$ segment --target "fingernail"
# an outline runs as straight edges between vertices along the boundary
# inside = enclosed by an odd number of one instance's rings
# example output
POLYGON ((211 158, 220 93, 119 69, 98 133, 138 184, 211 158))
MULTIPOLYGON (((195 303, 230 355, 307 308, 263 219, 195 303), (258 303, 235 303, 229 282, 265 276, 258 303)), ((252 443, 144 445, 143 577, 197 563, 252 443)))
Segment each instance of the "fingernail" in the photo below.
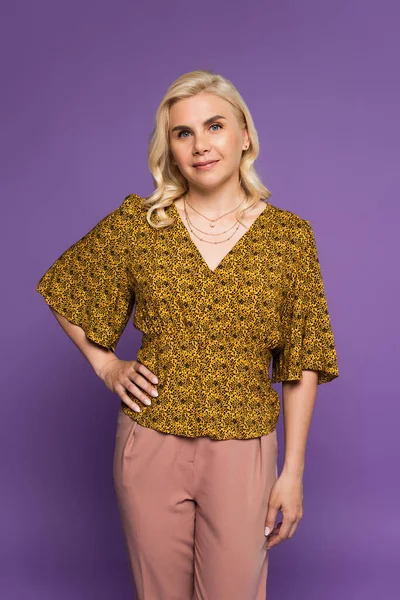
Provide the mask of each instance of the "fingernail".
POLYGON ((152 382, 153 380, 153 383, 157 383, 156 384, 158 383, 158 379, 157 378, 153 378, 152 382))
POLYGON ((267 525, 265 528, 265 536, 268 536, 270 534, 271 530, 267 525))

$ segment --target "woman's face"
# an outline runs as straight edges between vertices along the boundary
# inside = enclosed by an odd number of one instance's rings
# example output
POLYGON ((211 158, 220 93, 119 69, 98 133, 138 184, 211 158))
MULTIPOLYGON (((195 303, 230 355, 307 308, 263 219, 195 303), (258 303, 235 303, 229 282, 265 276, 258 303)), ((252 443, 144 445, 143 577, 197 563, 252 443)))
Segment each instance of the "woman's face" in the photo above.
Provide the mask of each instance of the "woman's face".
POLYGON ((189 184, 202 189, 212 189, 231 179, 238 180, 238 173, 242 152, 249 143, 249 138, 246 128, 241 128, 229 102, 212 94, 201 93, 194 96, 180 100, 171 107, 169 133, 172 156, 183 176, 188 180, 189 184), (196 168, 193 164, 208 161, 217 161, 207 169, 196 168))

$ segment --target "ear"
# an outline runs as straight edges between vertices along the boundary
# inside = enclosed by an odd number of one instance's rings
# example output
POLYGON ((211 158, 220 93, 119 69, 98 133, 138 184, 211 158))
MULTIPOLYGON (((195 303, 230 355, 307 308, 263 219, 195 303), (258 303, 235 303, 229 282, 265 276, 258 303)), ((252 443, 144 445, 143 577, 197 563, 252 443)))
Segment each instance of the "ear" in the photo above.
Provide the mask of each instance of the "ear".
POLYGON ((248 133, 247 128, 244 128, 243 133, 243 138, 244 136, 242 150, 245 151, 249 148, 251 142, 248 133))

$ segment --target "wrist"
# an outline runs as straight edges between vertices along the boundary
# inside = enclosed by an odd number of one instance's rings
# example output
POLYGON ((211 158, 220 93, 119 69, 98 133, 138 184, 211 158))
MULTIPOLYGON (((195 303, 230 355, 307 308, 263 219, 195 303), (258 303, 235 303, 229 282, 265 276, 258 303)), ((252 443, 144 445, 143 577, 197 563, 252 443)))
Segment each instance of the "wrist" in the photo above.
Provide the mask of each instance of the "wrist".
POLYGON ((96 362, 96 364, 92 365, 95 372, 98 377, 103 380, 104 379, 105 369, 108 364, 115 361, 116 360, 120 360, 114 355, 116 354, 112 354, 112 356, 108 356, 108 357, 100 361, 96 362))
POLYGON ((298 464, 284 463, 282 470, 282 473, 286 474, 287 476, 299 479, 302 479, 304 472, 304 463, 300 464, 298 464))

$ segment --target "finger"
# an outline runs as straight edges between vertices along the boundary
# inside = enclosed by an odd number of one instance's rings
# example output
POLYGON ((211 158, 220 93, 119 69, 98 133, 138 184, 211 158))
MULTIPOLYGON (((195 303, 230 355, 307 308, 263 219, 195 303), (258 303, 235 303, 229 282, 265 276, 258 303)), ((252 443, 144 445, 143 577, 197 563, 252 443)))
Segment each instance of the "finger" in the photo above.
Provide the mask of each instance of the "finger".
POLYGON ((269 503, 268 510, 265 522, 265 528, 269 528, 265 530, 265 535, 270 535, 273 531, 279 509, 270 504, 269 503), (268 530, 269 529, 269 533, 268 530))
POLYGON ((135 397, 135 402, 137 398, 139 400, 143 403, 148 406, 151 405, 151 399, 146 395, 142 389, 133 383, 128 379, 126 379, 122 384, 125 388, 126 391, 130 393, 135 397))
POLYGON ((271 533, 269 537, 268 535, 268 540, 267 549, 277 545, 283 541, 283 539, 280 534, 280 529, 282 525, 281 521, 277 526, 271 533))
POLYGON ((134 361, 134 363, 133 367, 136 372, 140 372, 141 373, 149 380, 156 384, 158 383, 158 379, 156 375, 152 372, 142 363, 138 361, 134 361))
POLYGON ((286 538, 281 532, 282 523, 279 523, 278 525, 271 533, 268 537, 268 542, 267 549, 278 544, 286 539, 290 539, 294 534, 299 524, 299 519, 296 519, 293 524, 286 538))
POLYGON ((268 550, 276 546, 282 542, 285 541, 281 538, 280 538, 279 534, 278 534, 269 539, 266 548, 266 550, 268 550))
POLYGON ((288 539, 293 537, 294 534, 297 529, 298 525, 299 525, 299 521, 297 519, 291 528, 290 533, 289 531, 288 539))
POLYGON ((126 380, 120 382, 127 388, 127 389, 136 395, 135 391, 131 389, 133 384, 153 397, 157 397, 158 393, 157 389, 146 379, 142 375, 135 371, 132 374, 128 373, 126 380))
POLYGON ((288 536, 289 538, 293 536, 298 526, 299 525, 303 515, 302 511, 297 517, 295 520, 294 524, 293 524, 289 534, 288 536))
POLYGON ((275 527, 267 537, 270 539, 276 535, 279 534, 280 527, 281 523, 279 523, 277 527, 275 527))
POLYGON ((129 379, 141 387, 142 387, 150 392, 150 390, 157 392, 155 385, 151 385, 150 380, 155 384, 154 377, 158 380, 154 374, 146 367, 142 363, 134 362, 132 366, 127 375, 129 379))
POLYGON ((123 402, 132 410, 136 412, 140 412, 140 408, 138 404, 132 400, 131 399, 126 393, 125 388, 124 390, 123 386, 118 386, 118 389, 116 389, 118 395, 123 402), (122 390, 120 391, 117 390, 122 390))
POLYGON ((283 513, 283 521, 282 521, 279 534, 282 539, 287 539, 288 536, 292 527, 296 520, 295 516, 290 515, 287 511, 283 513))

